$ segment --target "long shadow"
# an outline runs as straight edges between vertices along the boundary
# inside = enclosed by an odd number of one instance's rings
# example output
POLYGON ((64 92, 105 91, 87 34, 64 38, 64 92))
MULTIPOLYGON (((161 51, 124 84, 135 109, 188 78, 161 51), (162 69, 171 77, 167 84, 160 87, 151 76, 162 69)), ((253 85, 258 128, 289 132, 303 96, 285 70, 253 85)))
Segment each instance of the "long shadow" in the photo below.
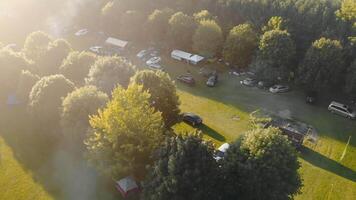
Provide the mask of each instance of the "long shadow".
POLYGON ((203 124, 198 127, 198 130, 202 131, 202 133, 211 137, 218 141, 223 142, 227 141, 226 140, 225 137, 213 129, 208 126, 204 124, 203 124))
POLYGON ((307 162, 313 165, 323 169, 330 172, 354 182, 356 181, 356 171, 344 166, 341 164, 325 156, 306 147, 302 147, 302 149, 300 157, 307 162))

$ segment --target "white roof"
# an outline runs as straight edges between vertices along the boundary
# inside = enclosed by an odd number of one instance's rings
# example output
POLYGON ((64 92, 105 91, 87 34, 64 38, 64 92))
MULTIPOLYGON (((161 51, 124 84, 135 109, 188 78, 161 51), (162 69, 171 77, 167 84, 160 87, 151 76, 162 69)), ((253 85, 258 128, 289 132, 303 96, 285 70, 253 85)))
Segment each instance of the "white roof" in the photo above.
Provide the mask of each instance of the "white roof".
POLYGON ((218 149, 220 151, 225 153, 228 148, 229 148, 229 144, 227 143, 225 143, 221 145, 218 149))
POLYGON ((192 55, 190 59, 195 62, 197 63, 203 60, 204 58, 204 57, 197 55, 193 55, 193 57, 192 55))
POLYGON ((138 188, 138 186, 135 181, 131 176, 129 176, 127 177, 122 179, 116 182, 117 184, 125 193, 131 190, 138 188))
POLYGON ((120 48, 124 48, 128 43, 128 41, 126 41, 118 39, 111 37, 109 37, 105 42, 108 44, 120 47, 120 48))
POLYGON ((204 58, 204 57, 197 55, 196 55, 189 53, 179 50, 173 50, 171 53, 172 56, 176 56, 182 58, 186 60, 192 61, 197 63, 198 62, 202 61, 204 58))

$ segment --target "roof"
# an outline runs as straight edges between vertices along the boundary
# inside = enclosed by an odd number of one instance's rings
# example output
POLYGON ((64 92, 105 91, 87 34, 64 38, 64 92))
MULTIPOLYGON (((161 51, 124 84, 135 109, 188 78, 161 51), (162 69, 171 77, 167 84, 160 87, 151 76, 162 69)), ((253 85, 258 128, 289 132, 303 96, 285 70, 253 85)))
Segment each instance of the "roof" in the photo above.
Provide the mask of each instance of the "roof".
POLYGON ((228 149, 230 145, 227 143, 225 143, 221 145, 218 149, 220 151, 225 153, 227 149, 228 149))
POLYGON ((111 45, 117 46, 121 48, 127 47, 126 46, 128 43, 128 41, 126 41, 118 39, 111 37, 110 37, 104 42, 111 45))
POLYGON ((185 52, 180 50, 173 50, 171 53, 172 56, 176 56, 182 58, 186 60, 192 61, 197 63, 198 62, 202 61, 205 58, 199 55, 194 55, 190 53, 185 52))
POLYGON ((134 190, 138 188, 138 185, 137 185, 135 180, 130 176, 127 177, 122 179, 116 182, 117 186, 119 186, 121 190, 125 193, 130 192, 128 191, 134 190))
POLYGON ((190 59, 195 62, 199 62, 203 60, 204 58, 204 57, 197 55, 193 55, 193 57, 192 55, 190 59))

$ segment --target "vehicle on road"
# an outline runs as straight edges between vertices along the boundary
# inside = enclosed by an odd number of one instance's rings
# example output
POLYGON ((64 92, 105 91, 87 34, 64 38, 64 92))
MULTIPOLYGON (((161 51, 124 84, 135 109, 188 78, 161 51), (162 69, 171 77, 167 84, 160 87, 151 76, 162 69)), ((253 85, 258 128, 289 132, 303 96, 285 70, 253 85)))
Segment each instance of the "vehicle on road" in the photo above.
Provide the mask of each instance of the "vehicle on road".
POLYGON ((188 75, 181 75, 177 77, 177 81, 178 80, 183 83, 185 83, 189 85, 194 85, 195 83, 195 81, 192 75, 186 74, 188 75))
POLYGON ((209 77, 206 83, 206 84, 208 87, 212 87, 216 86, 216 85, 218 81, 218 76, 215 72, 213 75, 209 77))
POLYGON ((148 60, 146 62, 147 65, 150 65, 159 63, 161 60, 161 58, 159 57, 153 57, 148 60))
POLYGON ((153 70, 164 70, 164 69, 159 63, 156 63, 148 65, 148 69, 149 68, 153 70))
POLYGON ((247 86, 252 87, 256 85, 257 81, 255 79, 251 78, 247 78, 239 82, 242 83, 240 84, 247 86))
POLYGON ((275 85, 271 87, 270 87, 269 91, 272 93, 284 93, 289 91, 290 90, 289 86, 283 85, 275 85))
POLYGON ((318 96, 317 92, 313 90, 310 90, 306 92, 306 103, 311 104, 315 104, 317 101, 318 96))
POLYGON ((333 101, 333 103, 332 101, 328 107, 328 110, 333 113, 343 116, 350 119, 356 119, 356 112, 353 110, 348 106, 341 103, 340 103, 333 101))
POLYGON ((193 113, 183 113, 182 117, 183 121, 192 125, 193 126, 197 126, 202 124, 203 122, 202 118, 197 115, 193 113))
POLYGON ((136 57, 141 58, 139 59, 143 59, 147 54, 147 50, 142 50, 138 53, 137 53, 136 57))

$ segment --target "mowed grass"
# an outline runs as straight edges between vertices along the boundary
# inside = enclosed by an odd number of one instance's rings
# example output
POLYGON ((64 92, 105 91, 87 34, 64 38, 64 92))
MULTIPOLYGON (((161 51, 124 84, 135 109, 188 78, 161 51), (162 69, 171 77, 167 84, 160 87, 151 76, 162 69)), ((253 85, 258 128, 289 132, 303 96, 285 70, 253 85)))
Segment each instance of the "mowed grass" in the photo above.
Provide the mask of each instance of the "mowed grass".
POLYGON ((22 165, 22 164, 15 159, 14 154, 11 148, 7 145, 2 137, 0 137, 0 199, 5 200, 49 200, 54 199, 50 194, 46 192, 42 185, 34 180, 31 171, 26 170, 22 165))

